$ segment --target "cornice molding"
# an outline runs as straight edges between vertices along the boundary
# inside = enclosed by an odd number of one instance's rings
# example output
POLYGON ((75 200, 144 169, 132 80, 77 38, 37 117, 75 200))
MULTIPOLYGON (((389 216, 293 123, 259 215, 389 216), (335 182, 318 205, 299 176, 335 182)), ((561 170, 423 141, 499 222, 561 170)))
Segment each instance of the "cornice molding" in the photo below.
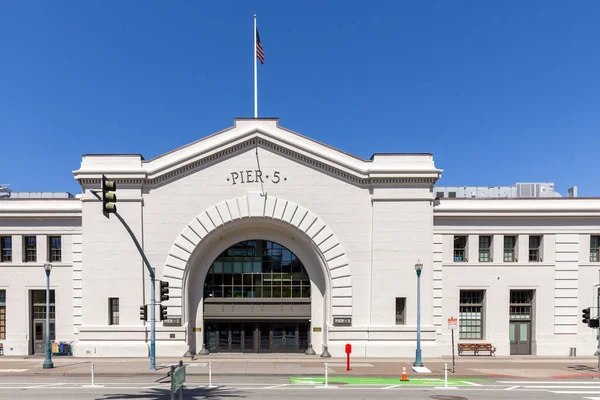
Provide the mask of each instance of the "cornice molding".
MULTIPOLYGON (((440 176, 441 171, 434 168, 428 169, 414 169, 404 170, 396 168, 373 168, 373 161, 353 160, 354 163, 359 162, 364 163, 364 169, 358 169, 356 165, 345 164, 339 161, 323 157, 323 154, 316 155, 308 150, 288 143, 284 145, 277 142, 262 131, 256 130, 240 142, 230 141, 223 149, 210 148, 216 152, 199 154, 193 157, 187 157, 179 162, 159 169, 157 174, 150 172, 154 159, 143 163, 144 171, 128 171, 134 177, 125 176, 128 172, 113 170, 104 173, 119 184, 146 186, 154 186, 176 178, 184 174, 201 169, 205 166, 215 163, 222 159, 254 147, 264 149, 337 177, 343 180, 360 186, 379 185, 396 185, 417 184, 434 185, 440 176), (145 178, 138 177, 145 174, 145 178)), ((97 171, 75 171, 75 177, 82 186, 98 186, 101 181, 100 176, 103 172, 97 171)), ((326 151, 333 152, 338 151, 327 148, 326 151)))

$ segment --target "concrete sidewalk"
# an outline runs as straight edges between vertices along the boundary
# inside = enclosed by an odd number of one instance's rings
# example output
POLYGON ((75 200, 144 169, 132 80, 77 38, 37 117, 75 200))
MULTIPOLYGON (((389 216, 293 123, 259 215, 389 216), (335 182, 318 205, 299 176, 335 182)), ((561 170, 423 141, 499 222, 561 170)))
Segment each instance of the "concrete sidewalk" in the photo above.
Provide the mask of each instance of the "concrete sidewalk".
MULTIPOLYGON (((504 379, 572 379, 577 378, 600 379, 600 374, 597 370, 597 358, 593 357, 562 358, 526 357, 456 357, 455 373, 452 373, 452 358, 423 359, 425 366, 431 370, 431 374, 416 374, 411 367, 414 360, 359 358, 351 359, 351 371, 346 371, 346 358, 321 358, 317 356, 293 355, 276 355, 220 354, 207 356, 181 359, 187 366, 187 375, 204 376, 208 375, 208 363, 211 362, 212 374, 220 376, 251 376, 255 375, 272 376, 299 376, 314 375, 319 376, 324 374, 324 363, 328 362, 328 371, 331 376, 401 376, 404 363, 410 376, 431 377, 443 377, 445 363, 448 367, 449 376, 463 378, 504 379)), ((98 358, 77 358, 61 356, 52 357, 55 368, 46 370, 42 369, 43 357, 10 357, 2 356, 0 360, 0 376, 19 376, 36 375, 59 376, 90 376, 93 362, 95 376, 149 376, 157 378, 166 377, 170 364, 176 364, 180 359, 166 358, 157 359, 157 371, 149 371, 149 359, 131 358, 116 359, 98 358)))

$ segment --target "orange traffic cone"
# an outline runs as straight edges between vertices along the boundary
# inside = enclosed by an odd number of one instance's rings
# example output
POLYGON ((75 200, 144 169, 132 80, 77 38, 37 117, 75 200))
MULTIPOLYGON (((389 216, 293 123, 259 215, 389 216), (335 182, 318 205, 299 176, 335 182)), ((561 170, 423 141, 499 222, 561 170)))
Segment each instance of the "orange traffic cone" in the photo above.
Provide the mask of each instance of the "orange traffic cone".
POLYGON ((406 370, 406 366, 404 363, 403 367, 401 381, 409 381, 409 378, 408 380, 406 370))

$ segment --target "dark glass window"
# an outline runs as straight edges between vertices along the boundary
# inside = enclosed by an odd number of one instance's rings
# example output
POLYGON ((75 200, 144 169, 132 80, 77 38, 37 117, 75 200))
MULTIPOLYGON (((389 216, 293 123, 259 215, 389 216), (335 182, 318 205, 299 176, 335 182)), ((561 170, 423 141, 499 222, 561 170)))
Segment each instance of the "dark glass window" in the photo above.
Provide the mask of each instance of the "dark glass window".
POLYGON ((491 262, 491 245, 492 239, 491 241, 491 236, 479 236, 479 262, 491 262))
POLYGON ((119 298, 109 298, 109 325, 119 325, 119 298))
POLYGON ((6 340, 6 294, 5 290, 0 290, 0 339, 4 340, 5 338, 6 340))
POLYGON ((504 262, 515 262, 516 260, 516 252, 515 252, 517 237, 515 236, 504 236, 504 262))
POLYGON ((24 238, 24 261, 27 262, 36 262, 37 260, 37 244, 36 237, 34 236, 27 236, 25 237, 24 238))
POLYGON ((600 260, 600 236, 591 236, 590 239, 590 262, 599 262, 600 260))
POLYGON ((510 295, 509 318, 512 320, 521 320, 519 319, 531 320, 532 305, 533 301, 534 291, 532 290, 511 290, 510 295))
POLYGON ((49 261, 54 262, 60 262, 62 257, 61 256, 61 237, 59 236, 52 236, 50 237, 49 238, 49 261))
POLYGON ((405 312, 406 298, 396 298, 396 325, 405 325, 405 312))
POLYGON ((8 236, 4 237, 0 237, 0 262, 11 262, 12 260, 12 237, 8 236))
POLYGON ((541 240, 542 240, 541 236, 529 236, 529 261, 541 261, 540 252, 541 240))
POLYGON ((484 298, 485 292, 482 290, 461 290, 460 293, 459 316, 459 339, 483 339, 483 320, 484 298))
POLYGON ((467 236, 454 236, 454 262, 466 262, 467 260, 466 254, 467 242, 467 236))
POLYGON ((289 250, 278 243, 262 240, 249 240, 237 244, 224 251, 213 263, 207 274, 204 287, 204 296, 210 298, 310 298, 310 281, 302 262, 289 250))

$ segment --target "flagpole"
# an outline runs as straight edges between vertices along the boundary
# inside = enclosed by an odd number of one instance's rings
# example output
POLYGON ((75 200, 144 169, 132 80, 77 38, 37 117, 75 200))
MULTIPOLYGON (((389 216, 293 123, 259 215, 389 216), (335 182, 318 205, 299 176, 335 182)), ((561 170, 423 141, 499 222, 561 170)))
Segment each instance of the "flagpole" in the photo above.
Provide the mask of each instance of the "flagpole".
POLYGON ((254 14, 254 118, 258 118, 258 106, 257 85, 257 33, 256 18, 256 14, 254 14))

